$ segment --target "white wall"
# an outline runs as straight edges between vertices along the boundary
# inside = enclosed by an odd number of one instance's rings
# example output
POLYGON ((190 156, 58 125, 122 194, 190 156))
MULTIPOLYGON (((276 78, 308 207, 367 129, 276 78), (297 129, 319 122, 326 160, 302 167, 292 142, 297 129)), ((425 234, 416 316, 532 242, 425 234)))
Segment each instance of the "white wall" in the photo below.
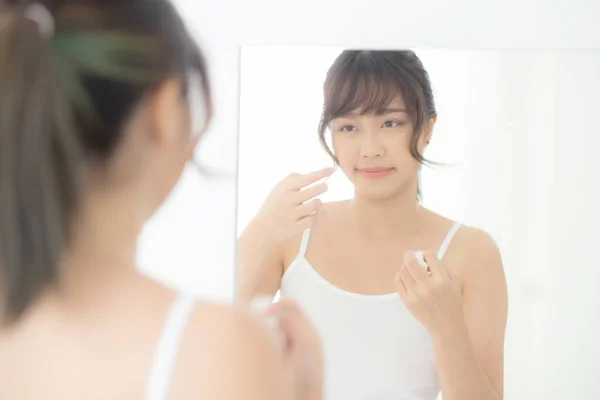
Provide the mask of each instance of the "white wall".
MULTIPOLYGON (((239 45, 304 45, 381 48, 417 47, 498 48, 599 48, 600 44, 597 22, 600 6, 592 1, 555 1, 539 6, 532 0, 477 1, 473 0, 400 2, 393 0, 384 0, 374 3, 356 0, 310 0, 293 3, 272 0, 203 2, 188 0, 177 0, 178 5, 207 47, 216 95, 217 116, 204 150, 205 156, 229 169, 236 164, 239 62, 239 45)), ((553 132, 543 150, 540 164, 527 171, 528 176, 542 176, 539 180, 529 179, 523 189, 534 190, 538 197, 530 196, 526 207, 519 209, 521 218, 529 218, 538 228, 528 233, 530 242, 538 237, 541 243, 528 259, 527 264, 546 266, 556 279, 548 279, 547 302, 537 304, 537 314, 525 308, 510 311, 532 316, 531 324, 538 327, 534 337, 535 364, 520 378, 529 392, 508 392, 505 399, 593 399, 599 397, 594 380, 599 371, 597 338, 600 332, 591 312, 600 299, 593 285, 600 279, 597 260, 592 252, 598 224, 593 206, 599 196, 585 191, 598 181, 587 163, 593 158, 598 138, 593 119, 595 103, 588 103, 587 117, 557 126, 547 122, 553 132), (553 166, 552 182, 540 171, 553 166), (547 205, 539 211, 533 211, 532 204, 547 205), (543 232, 544 220, 548 229, 543 232)), ((147 260, 147 271, 175 284, 187 284, 200 292, 213 292, 215 297, 230 298, 233 293, 233 250, 236 223, 233 208, 235 187, 225 184, 220 197, 209 210, 194 201, 206 201, 207 190, 200 188, 194 193, 195 181, 188 180, 177 197, 165 207, 165 223, 156 223, 154 240, 148 240, 145 249, 164 246, 158 259, 144 249, 141 256, 147 260), (167 246, 185 250, 180 253, 179 260, 173 259, 167 246), (166 216, 170 214, 182 217, 181 224, 166 216), (215 226, 220 230, 215 236, 206 232, 215 226), (184 223, 193 228, 182 230, 184 223), (171 227, 164 232, 159 226, 171 227), (160 239, 172 238, 165 244, 160 239), (178 232, 187 232, 187 239, 178 232)), ((577 95, 569 92, 584 87, 588 82, 573 84, 581 71, 578 65, 558 67, 568 79, 557 97, 545 98, 566 121, 577 95)), ((521 151, 533 154, 544 135, 540 134, 521 151)), ((491 195, 487 188, 474 199, 487 201, 491 195)), ((471 146, 485 145, 473 139, 468 141, 471 146)), ((543 87, 543 75, 534 82, 543 87)), ((528 248, 523 244, 519 254, 526 254, 528 248)), ((517 192, 504 195, 518 200, 517 192)), ((533 275, 534 280, 549 274, 533 275)), ((483 216, 486 210, 481 209, 476 212, 483 216)))

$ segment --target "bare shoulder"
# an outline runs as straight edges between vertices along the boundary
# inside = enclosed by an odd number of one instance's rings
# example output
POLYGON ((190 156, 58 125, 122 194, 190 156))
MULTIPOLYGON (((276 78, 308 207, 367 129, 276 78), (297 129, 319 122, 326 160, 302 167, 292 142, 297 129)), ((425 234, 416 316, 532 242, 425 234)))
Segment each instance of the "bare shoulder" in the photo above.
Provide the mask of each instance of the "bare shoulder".
POLYGON ((461 248, 465 257, 465 261, 470 263, 487 262, 493 261, 495 263, 501 262, 501 255, 497 243, 490 233, 482 229, 463 225, 456 235, 457 247, 461 248))
POLYGON ((448 252, 448 265, 458 273, 465 284, 467 289, 474 286, 483 287, 483 283, 490 284, 495 283, 499 285, 505 285, 505 279, 504 270, 501 253, 495 240, 489 232, 479 228, 468 226, 463 226, 457 232, 448 252))
POLYGON ((211 303, 198 303, 183 337, 173 376, 172 393, 174 399, 187 399, 192 397, 218 399, 240 398, 255 399, 283 399, 287 398, 282 357, 273 333, 267 325, 242 306, 235 307, 211 303))
MULTIPOLYGON (((460 271, 464 266, 497 259, 499 262, 500 254, 497 244, 494 239, 487 231, 461 223, 460 228, 456 231, 449 245, 445 260, 450 266, 460 271)), ((424 209, 426 212, 428 225, 437 238, 446 237, 452 228, 458 223, 453 220, 428 209, 424 209)))

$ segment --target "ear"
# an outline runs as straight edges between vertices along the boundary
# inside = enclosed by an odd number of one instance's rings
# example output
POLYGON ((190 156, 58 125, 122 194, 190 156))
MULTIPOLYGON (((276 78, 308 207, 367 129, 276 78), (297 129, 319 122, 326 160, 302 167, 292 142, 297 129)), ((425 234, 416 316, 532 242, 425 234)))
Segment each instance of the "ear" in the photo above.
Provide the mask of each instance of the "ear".
POLYGON ((152 94, 148 103, 148 115, 150 126, 149 133, 153 141, 159 143, 163 143, 175 140, 180 140, 184 138, 179 137, 183 128, 182 124, 186 122, 189 126, 189 113, 185 107, 185 101, 182 90, 182 82, 178 79, 174 79, 165 80, 152 94))
POLYGON ((433 135, 433 130, 435 125, 437 121, 437 115, 428 120, 426 125, 425 126, 425 132, 423 136, 424 143, 423 145, 424 149, 430 142, 433 135))

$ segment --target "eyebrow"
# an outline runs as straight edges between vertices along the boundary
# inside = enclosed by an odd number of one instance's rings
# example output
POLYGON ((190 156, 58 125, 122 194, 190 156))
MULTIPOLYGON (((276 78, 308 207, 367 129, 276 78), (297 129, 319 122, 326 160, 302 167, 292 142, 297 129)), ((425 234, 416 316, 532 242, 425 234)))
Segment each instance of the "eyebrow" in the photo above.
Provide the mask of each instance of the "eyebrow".
POLYGON ((382 114, 399 113, 406 113, 406 111, 405 109, 397 108, 390 108, 383 110, 382 114))
MULTIPOLYGON (((387 108, 384 110, 378 111, 377 110, 376 115, 384 115, 396 113, 406 113, 406 110, 403 108, 387 108)), ((354 118, 359 116, 360 114, 359 114, 351 112, 344 114, 336 116, 338 117, 332 118, 332 120, 342 118, 354 118)))
MULTIPOLYGON (((385 115, 393 113, 406 113, 408 112, 404 109, 400 108, 389 108, 376 112, 376 115, 385 115)), ((353 118, 359 116, 359 114, 351 112, 344 114, 336 117, 332 119, 349 118, 353 118)))

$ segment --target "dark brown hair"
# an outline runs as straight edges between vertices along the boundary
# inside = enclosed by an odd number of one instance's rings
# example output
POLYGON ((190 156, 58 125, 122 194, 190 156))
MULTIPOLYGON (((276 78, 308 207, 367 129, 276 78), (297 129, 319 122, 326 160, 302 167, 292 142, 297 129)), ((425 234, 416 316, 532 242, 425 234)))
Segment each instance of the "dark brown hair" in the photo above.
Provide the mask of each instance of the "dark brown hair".
POLYGON ((49 10, 54 20, 54 33, 50 36, 43 35, 38 24, 26 16, 28 1, 0 2, 0 163, 0 276, 4 320, 9 323, 16 321, 48 286, 60 286, 60 260, 69 242, 69 225, 77 206, 85 167, 91 162, 102 165, 109 161, 124 136, 123 127, 138 104, 169 78, 180 78, 185 89, 181 96, 187 96, 190 72, 199 75, 207 122, 212 112, 211 99, 205 60, 172 4, 166 0, 64 0, 39 2, 49 10))
MULTIPOLYGON (((410 145, 410 152, 413 158, 422 164, 436 164, 423 157, 418 148, 419 139, 427 129, 430 119, 437 115, 432 87, 428 74, 421 61, 414 52, 409 50, 395 51, 375 51, 345 50, 336 59, 328 71, 324 84, 324 106, 318 130, 320 143, 337 164, 337 159, 326 143, 325 134, 330 123, 334 119, 351 112, 362 114, 374 113, 381 114, 397 95, 402 95, 413 129, 410 145)), ((419 187, 417 196, 419 200, 421 196, 419 187)))

